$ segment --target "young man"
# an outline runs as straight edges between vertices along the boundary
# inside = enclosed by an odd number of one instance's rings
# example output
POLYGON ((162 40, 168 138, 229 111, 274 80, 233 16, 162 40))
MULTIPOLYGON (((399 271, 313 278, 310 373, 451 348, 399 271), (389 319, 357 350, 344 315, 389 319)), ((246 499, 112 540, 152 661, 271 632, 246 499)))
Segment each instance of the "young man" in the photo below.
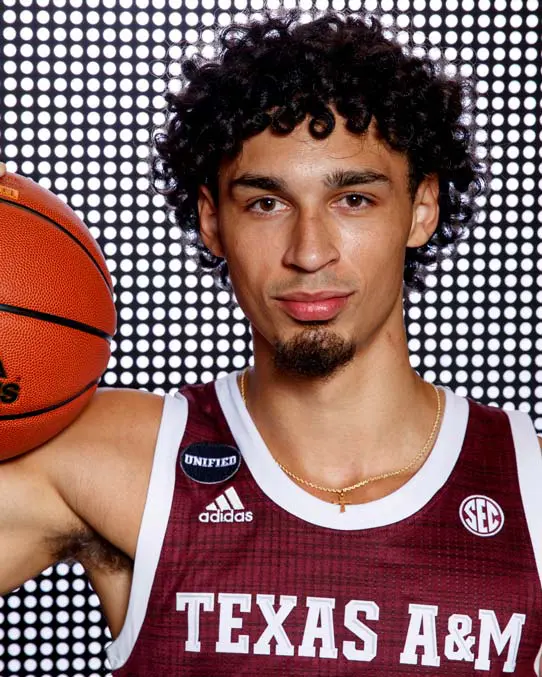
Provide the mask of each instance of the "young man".
POLYGON ((46 446, 0 466, 0 587, 6 593, 57 560, 73 555, 82 561, 101 600, 115 640, 107 652, 117 677, 263 675, 407 675, 536 674, 542 637, 542 457, 533 424, 526 414, 489 408, 424 382, 410 366, 402 311, 403 288, 423 287, 424 267, 449 251, 469 223, 480 177, 462 124, 461 85, 442 77, 429 62, 409 57, 383 37, 378 24, 330 14, 307 25, 272 18, 225 32, 221 57, 213 64, 184 63, 187 87, 169 99, 170 121, 156 140, 155 187, 166 195, 202 263, 229 279, 254 331, 254 369, 201 386, 184 387, 176 398, 125 390, 102 390, 74 424, 46 446))

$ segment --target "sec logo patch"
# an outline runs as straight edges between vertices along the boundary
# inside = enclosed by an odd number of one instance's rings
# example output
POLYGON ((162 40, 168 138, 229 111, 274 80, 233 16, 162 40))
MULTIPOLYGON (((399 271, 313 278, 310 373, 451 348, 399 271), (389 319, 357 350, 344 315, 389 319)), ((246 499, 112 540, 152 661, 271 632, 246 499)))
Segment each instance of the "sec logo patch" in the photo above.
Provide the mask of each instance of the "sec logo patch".
POLYGON ((461 504, 459 511, 459 515, 462 523, 468 531, 478 536, 487 537, 496 535, 502 528, 504 524, 504 514, 502 509, 496 501, 486 496, 480 495, 473 495, 464 499, 461 504))

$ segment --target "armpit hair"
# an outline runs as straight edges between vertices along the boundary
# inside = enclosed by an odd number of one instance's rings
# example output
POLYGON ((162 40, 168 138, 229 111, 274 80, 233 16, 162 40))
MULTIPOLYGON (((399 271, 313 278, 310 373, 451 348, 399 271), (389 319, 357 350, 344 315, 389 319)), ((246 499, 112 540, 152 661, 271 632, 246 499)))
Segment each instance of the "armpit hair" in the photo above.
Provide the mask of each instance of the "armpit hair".
POLYGON ((133 562, 131 558, 96 532, 89 528, 75 531, 70 534, 51 538, 48 544, 55 557, 55 561, 70 564, 78 562, 87 570, 99 569, 111 572, 117 572, 133 568, 133 562))

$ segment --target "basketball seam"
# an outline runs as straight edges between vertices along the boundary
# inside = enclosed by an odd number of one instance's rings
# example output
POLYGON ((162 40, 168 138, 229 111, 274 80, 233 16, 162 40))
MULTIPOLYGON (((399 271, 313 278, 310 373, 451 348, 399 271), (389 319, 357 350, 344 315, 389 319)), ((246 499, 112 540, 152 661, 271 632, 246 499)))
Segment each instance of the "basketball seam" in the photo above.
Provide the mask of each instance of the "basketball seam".
POLYGON ((28 206, 20 204, 4 198, 0 198, 0 202, 3 203, 8 204, 14 207, 28 211, 39 216, 54 226, 69 237, 82 249, 92 262, 97 269, 106 284, 109 294, 112 295, 113 291, 108 280, 101 267, 92 254, 82 242, 74 235, 70 231, 50 217, 28 206))
POLYGON ((21 419, 40 415, 51 412, 68 404, 81 396, 99 382, 98 378, 87 385, 79 392, 67 399, 59 403, 37 410, 9 415, 0 415, 0 421, 13 420, 21 419))
POLYGON ((6 312, 31 318, 74 329, 89 334, 96 336, 109 342, 113 336, 102 330, 87 324, 52 314, 11 305, 0 303, 0 312, 6 312))

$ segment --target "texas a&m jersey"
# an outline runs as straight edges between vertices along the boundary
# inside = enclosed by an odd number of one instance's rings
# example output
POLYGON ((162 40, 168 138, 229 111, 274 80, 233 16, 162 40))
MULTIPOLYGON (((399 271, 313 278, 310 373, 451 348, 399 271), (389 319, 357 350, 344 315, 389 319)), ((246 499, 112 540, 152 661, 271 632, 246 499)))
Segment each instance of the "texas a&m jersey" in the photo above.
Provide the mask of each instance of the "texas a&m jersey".
POLYGON ((208 384, 184 387, 176 396, 166 397, 135 559, 131 594, 125 626, 107 651, 115 677, 299 677, 408 676, 535 675, 542 641, 542 457, 533 423, 527 413, 490 408, 442 387, 445 403, 441 427, 432 452, 420 470, 396 492, 370 503, 347 506, 345 511, 302 490, 277 466, 247 411, 234 373, 208 384))

